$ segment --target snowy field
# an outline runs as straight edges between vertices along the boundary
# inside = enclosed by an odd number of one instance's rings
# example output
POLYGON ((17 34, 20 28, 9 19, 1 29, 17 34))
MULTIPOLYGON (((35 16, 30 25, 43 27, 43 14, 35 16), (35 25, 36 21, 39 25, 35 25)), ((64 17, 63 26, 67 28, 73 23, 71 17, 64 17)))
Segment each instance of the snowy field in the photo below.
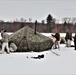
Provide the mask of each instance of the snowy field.
POLYGON ((2 54, 0 54, 0 75, 9 75, 7 74, 12 75, 10 74, 14 75, 12 74, 17 75, 15 74, 23 75, 21 74, 30 75, 28 74, 33 75, 39 75, 37 74, 42 75, 40 74, 46 75, 51 74, 51 75, 55 74, 59 75, 60 73, 60 75, 69 74, 71 75, 76 74, 76 50, 75 52, 74 47, 68 47, 70 48, 65 47, 65 44, 61 44, 60 47, 60 51, 57 49, 52 50, 54 49, 52 49, 47 51, 41 52, 37 53, 39 52, 34 52, 18 53, 2 54), (40 54, 44 54, 44 58, 38 59, 31 58, 31 57, 35 57, 39 55, 42 55, 40 54), (55 53, 54 55, 54 52, 58 54, 59 55, 58 57, 55 53))

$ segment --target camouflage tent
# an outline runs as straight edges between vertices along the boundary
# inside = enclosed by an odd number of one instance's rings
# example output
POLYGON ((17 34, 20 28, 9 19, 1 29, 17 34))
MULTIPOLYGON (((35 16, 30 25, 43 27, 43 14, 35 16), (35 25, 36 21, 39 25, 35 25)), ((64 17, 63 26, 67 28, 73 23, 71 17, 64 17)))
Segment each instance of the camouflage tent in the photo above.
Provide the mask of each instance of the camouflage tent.
POLYGON ((10 34, 9 40, 14 42, 17 46, 18 47, 17 51, 20 52, 25 52, 32 51, 39 52, 47 50, 51 48, 53 44, 52 40, 49 38, 37 32, 36 36, 34 33, 34 30, 30 28, 27 26, 26 26, 24 27, 19 30, 15 32, 11 35, 10 34))

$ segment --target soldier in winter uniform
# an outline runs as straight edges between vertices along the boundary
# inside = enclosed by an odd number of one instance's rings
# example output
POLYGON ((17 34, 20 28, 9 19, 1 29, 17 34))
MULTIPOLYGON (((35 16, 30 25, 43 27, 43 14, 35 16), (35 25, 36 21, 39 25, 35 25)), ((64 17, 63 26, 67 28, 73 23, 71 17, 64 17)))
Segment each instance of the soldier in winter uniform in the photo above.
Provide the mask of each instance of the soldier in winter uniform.
POLYGON ((58 31, 57 32, 55 35, 56 40, 55 43, 55 48, 57 48, 57 45, 59 49, 60 47, 60 35, 58 31))
POLYGON ((65 38, 66 42, 66 47, 70 47, 71 45, 72 37, 72 33, 68 31, 67 30, 65 38))
POLYGON ((75 49, 76 51, 76 32, 75 34, 74 41, 75 49))
POLYGON ((55 35, 51 35, 56 38, 55 43, 55 49, 60 48, 60 35, 58 31, 58 29, 55 35))
POLYGON ((4 32, 2 34, 2 53, 4 53, 6 47, 7 50, 7 53, 11 53, 9 51, 8 42, 9 36, 6 32, 6 30, 4 30, 4 32))

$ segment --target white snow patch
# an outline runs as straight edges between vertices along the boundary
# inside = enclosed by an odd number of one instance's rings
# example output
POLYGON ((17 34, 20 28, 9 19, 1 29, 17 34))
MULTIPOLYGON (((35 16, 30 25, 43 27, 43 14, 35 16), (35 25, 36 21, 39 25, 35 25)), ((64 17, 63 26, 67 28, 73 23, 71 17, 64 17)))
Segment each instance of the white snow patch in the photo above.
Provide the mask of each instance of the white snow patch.
POLYGON ((60 47, 60 51, 57 49, 52 51, 59 53, 57 54, 60 54, 60 56, 58 56, 52 53, 51 50, 42 52, 37 53, 39 52, 30 52, 18 53, 4 54, 0 54, 0 74, 76 74, 76 68, 75 66, 76 62, 75 58, 76 60, 76 52, 73 47, 67 48, 66 49, 65 45, 61 45, 60 47), (44 54, 44 58, 38 59, 30 58, 33 57, 37 57, 38 55, 42 55, 40 54, 44 54))

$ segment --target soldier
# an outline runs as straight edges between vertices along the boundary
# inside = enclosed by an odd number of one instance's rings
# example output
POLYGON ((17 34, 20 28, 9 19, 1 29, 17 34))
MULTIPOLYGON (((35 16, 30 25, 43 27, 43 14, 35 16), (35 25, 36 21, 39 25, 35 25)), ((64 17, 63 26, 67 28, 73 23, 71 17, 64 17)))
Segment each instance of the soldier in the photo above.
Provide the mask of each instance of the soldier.
POLYGON ((51 35, 56 38, 55 43, 55 49, 57 49, 57 45, 59 49, 60 47, 60 35, 58 31, 58 29, 55 35, 51 35))
POLYGON ((76 34, 75 32, 74 41, 75 49, 76 51, 76 34))
POLYGON ((66 41, 66 47, 70 47, 71 45, 72 37, 72 33, 68 30, 66 33, 65 39, 66 41))
POLYGON ((3 54, 6 47, 7 50, 8 55, 10 52, 9 51, 8 42, 9 36, 6 32, 6 31, 5 29, 2 35, 2 43, 3 41, 2 46, 2 52, 3 54))
POLYGON ((58 45, 58 48, 60 48, 60 35, 58 31, 57 32, 55 35, 56 40, 55 43, 55 49, 58 45))

